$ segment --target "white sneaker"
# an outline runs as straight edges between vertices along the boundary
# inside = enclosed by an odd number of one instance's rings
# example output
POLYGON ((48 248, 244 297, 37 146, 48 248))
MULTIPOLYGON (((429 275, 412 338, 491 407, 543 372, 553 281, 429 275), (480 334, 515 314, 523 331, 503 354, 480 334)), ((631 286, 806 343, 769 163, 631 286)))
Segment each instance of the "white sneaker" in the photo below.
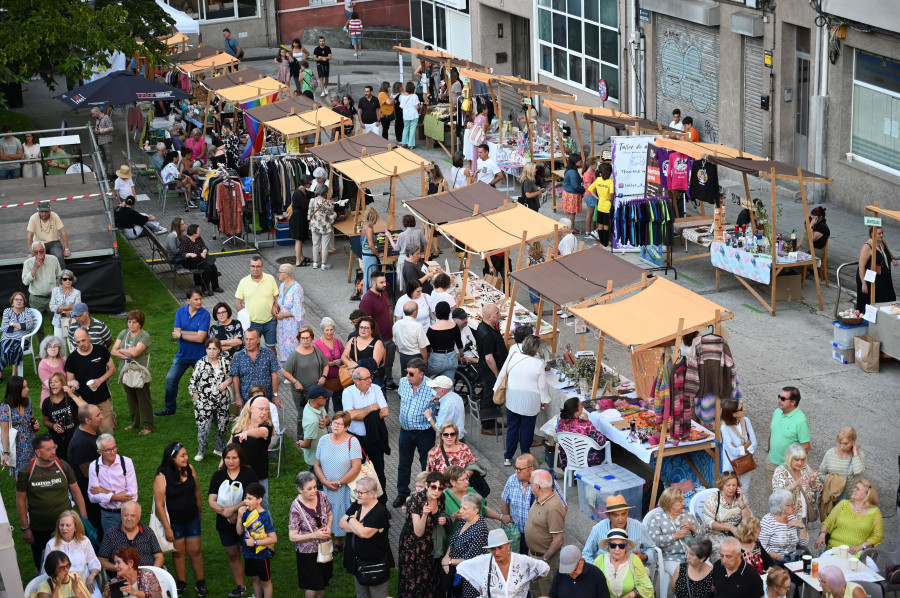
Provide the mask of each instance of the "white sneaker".
POLYGON ((348 32, 348 28, 345 26, 344 28, 343 26, 343 31, 346 32, 348 32))
POLYGON ((217 450, 214 450, 213 453, 218 456, 222 456, 222 452, 217 450))
POLYGON ((313 262, 311 266, 314 270, 315 269, 319 268, 319 263, 317 262, 313 262))
POLYGON ((194 458, 194 460, 199 462, 203 460, 205 456, 201 453, 198 453, 194 458))
POLYGON ((155 232, 155 234, 164 234, 168 232, 168 229, 164 227, 159 227, 155 232))
POLYGON ((320 95, 320 97, 325 97, 327 95, 327 91, 322 91, 320 95))
POLYGON ((599 235, 597 230, 590 232, 588 236, 595 240, 599 242, 599 235))
POLYGON ((322 264, 321 267, 322 270, 328 270, 332 269, 332 266, 328 264, 322 264))
POLYGON ((505 459, 504 462, 504 466, 512 466, 513 463, 511 459, 505 459))

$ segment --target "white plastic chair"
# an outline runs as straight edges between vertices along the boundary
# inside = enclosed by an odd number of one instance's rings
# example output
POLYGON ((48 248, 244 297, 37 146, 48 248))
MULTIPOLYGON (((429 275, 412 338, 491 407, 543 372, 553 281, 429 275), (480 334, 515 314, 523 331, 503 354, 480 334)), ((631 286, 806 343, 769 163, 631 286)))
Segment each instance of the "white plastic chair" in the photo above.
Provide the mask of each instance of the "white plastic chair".
POLYGON ((251 323, 249 313, 246 308, 237 312, 236 316, 239 321, 242 325, 244 332, 250 329, 251 323))
POLYGON ((702 523, 703 522, 702 511, 706 501, 711 494, 719 492, 719 490, 715 488, 710 488, 697 492, 691 499, 689 507, 689 512, 702 523))
POLYGON ((31 331, 25 334, 20 340, 23 353, 22 361, 18 364, 23 368, 16 373, 24 377, 24 361, 25 355, 31 355, 32 357, 35 375, 37 374, 36 355, 38 352, 35 347, 35 343, 33 338, 38 331, 41 330, 43 322, 42 314, 37 310, 33 308, 27 308, 31 311, 34 322, 34 325, 31 331))
POLYGON ((29 598, 35 594, 36 594, 38 588, 41 583, 49 578, 49 576, 45 574, 40 574, 31 580, 27 585, 24 590, 24 594, 25 598, 29 598))
POLYGON ((611 463, 611 442, 606 442, 603 448, 592 438, 581 434, 566 432, 556 433, 557 448, 554 465, 558 465, 558 456, 560 447, 564 450, 567 456, 567 465, 564 472, 563 499, 565 500, 567 487, 574 482, 574 476, 577 471, 588 468, 588 456, 590 450, 605 450, 604 464, 611 463))
POLYGON ((162 590, 164 598, 178 598, 178 593, 176 587, 176 583, 174 578, 167 570, 153 566, 142 566, 138 568, 152 571, 156 576, 162 590))
POLYGON ((665 569, 665 562, 663 559, 663 554, 660 548, 654 546, 650 549, 655 555, 655 563, 654 572, 650 575, 655 587, 658 591, 658 598, 667 598, 669 589, 671 585, 672 578, 665 569))

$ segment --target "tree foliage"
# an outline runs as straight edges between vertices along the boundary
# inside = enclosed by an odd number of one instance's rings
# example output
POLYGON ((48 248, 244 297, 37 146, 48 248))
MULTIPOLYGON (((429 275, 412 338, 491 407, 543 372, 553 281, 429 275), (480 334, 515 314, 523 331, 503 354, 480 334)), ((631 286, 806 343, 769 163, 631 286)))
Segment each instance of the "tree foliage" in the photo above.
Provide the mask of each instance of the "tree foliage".
POLYGON ((79 0, 3 0, 0 4, 0 37, 3 41, 3 50, 0 54, 0 83, 22 82, 37 72, 52 90, 57 86, 53 76, 58 73, 71 82, 88 79, 95 69, 108 66, 107 58, 114 51, 122 51, 128 58, 139 53, 149 58, 155 64, 162 62, 167 47, 154 36, 169 33, 173 20, 152 0, 98 0, 94 2, 79 0))

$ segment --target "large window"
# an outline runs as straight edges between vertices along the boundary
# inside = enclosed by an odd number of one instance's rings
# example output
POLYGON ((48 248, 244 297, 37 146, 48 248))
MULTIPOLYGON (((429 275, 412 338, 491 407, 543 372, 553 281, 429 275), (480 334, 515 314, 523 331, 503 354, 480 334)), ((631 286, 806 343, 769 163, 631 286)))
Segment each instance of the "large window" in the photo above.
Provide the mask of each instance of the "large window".
POLYGON ((540 49, 539 63, 541 72, 598 95, 598 81, 603 78, 606 82, 610 99, 617 100, 619 96, 619 49, 617 5, 616 0, 537 0, 538 30, 540 49))
POLYGON ((459 30, 461 17, 465 14, 466 24, 469 12, 467 0, 410 0, 410 13, 411 35, 412 40, 423 45, 430 45, 436 50, 445 51, 465 59, 471 54, 471 49, 467 24, 466 31, 459 30))
POLYGON ((897 157, 900 153, 900 61, 857 50, 855 55, 853 95, 851 150, 854 158, 891 172, 900 175, 900 167, 897 162, 897 157))
POLYGON ((168 0, 168 4, 194 18, 203 21, 230 20, 238 18, 247 18, 256 17, 260 15, 259 0, 168 0))

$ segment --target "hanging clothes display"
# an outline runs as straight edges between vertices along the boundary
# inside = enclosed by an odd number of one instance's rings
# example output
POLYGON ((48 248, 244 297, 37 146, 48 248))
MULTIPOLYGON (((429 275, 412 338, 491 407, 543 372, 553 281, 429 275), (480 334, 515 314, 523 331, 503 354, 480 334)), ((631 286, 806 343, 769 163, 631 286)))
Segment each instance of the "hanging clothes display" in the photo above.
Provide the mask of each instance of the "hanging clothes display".
POLYGON ((230 236, 239 236, 243 234, 243 216, 244 198, 243 187, 239 179, 230 178, 221 182, 216 189, 216 208, 219 214, 219 231, 223 234, 230 236))
POLYGON ((708 395, 714 395, 724 398, 730 398, 734 394, 736 386, 736 377, 735 364, 729 346, 723 337, 713 334, 708 334, 696 337, 691 345, 687 358, 687 369, 685 381, 685 394, 692 398, 708 395))
POLYGON ((667 180, 670 190, 676 190, 687 191, 689 188, 690 176, 693 163, 693 159, 677 152, 669 153, 668 161, 667 180))
POLYGON ((693 400, 684 393, 684 386, 686 370, 686 358, 680 357, 673 363, 671 355, 667 349, 665 358, 660 365, 655 382, 651 388, 651 398, 654 398, 654 407, 657 423, 661 423, 665 418, 670 420, 668 431, 669 437, 675 440, 683 440, 689 438, 691 430, 691 421, 693 417, 693 400))
POLYGON ((669 197, 645 198, 615 201, 614 232, 616 241, 620 245, 640 246, 655 245, 671 245, 673 232, 673 220, 676 216, 669 197))
POLYGON ((219 184, 231 180, 241 182, 236 172, 221 168, 216 170, 210 171, 203 183, 201 194, 203 200, 207 202, 207 210, 206 208, 207 221, 217 225, 220 223, 220 215, 217 202, 219 184))
POLYGON ((704 159, 694 161, 690 169, 689 195, 694 200, 701 201, 711 204, 715 204, 719 198, 719 184, 717 170, 717 165, 704 159))
POLYGON ((328 166, 312 156, 283 156, 265 156, 253 162, 252 175, 255 194, 255 203, 253 207, 259 214, 259 225, 264 230, 272 230, 275 226, 276 219, 284 214, 290 204, 292 195, 299 183, 300 176, 304 175, 312 179, 312 174, 317 167, 325 167, 327 172, 328 166))

